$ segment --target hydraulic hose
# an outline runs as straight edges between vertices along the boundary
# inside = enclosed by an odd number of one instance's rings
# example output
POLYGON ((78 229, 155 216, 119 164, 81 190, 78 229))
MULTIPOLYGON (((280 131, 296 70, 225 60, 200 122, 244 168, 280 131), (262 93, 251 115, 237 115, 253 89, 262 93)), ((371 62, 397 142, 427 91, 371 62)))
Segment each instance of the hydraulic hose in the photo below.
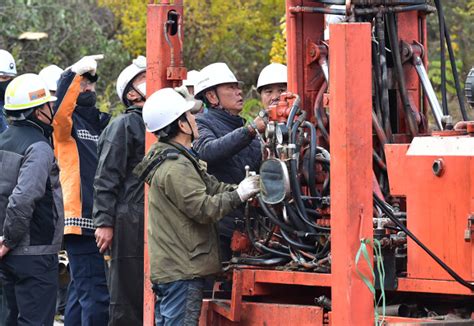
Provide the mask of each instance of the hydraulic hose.
POLYGON ((317 95, 315 99, 313 110, 316 117, 318 128, 323 136, 323 137, 329 144, 329 134, 325 126, 324 126, 322 113, 323 109, 322 102, 323 96, 326 91, 328 86, 327 81, 324 81, 319 90, 317 95))
POLYGON ((295 101, 293 103, 292 107, 291 107, 287 122, 287 126, 288 130, 292 130, 293 121, 296 115, 299 110, 300 99, 299 95, 295 95, 296 97, 295 101))
POLYGON ((297 231, 292 227, 279 220, 270 210, 267 205, 260 196, 257 196, 260 206, 265 214, 270 220, 273 223, 281 228, 281 230, 284 230, 292 234, 296 235, 297 231))
POLYGON ((378 47, 378 43, 374 39, 372 42, 372 57, 373 73, 374 95, 375 95, 374 102, 374 107, 375 113, 379 121, 382 121, 381 96, 381 74, 379 61, 378 54, 379 52, 378 47))
POLYGON ((401 58, 399 46, 395 16, 392 12, 391 14, 387 14, 388 29, 389 33, 389 37, 392 49, 392 55, 394 60, 395 68, 399 89, 399 93, 401 98, 408 127, 412 136, 416 136, 418 133, 418 128, 409 101, 401 58))
POLYGON ((285 264, 289 262, 289 259, 288 259, 284 257, 270 258, 250 257, 234 257, 231 259, 231 263, 236 264, 242 264, 258 266, 271 266, 285 264))
POLYGON ((248 235, 251 242, 254 247, 255 248, 260 251, 266 251, 264 252, 275 254, 279 256, 286 257, 290 257, 290 255, 288 254, 266 246, 256 241, 256 240, 250 225, 250 214, 249 210, 250 210, 249 204, 247 201, 245 208, 245 218, 246 230, 248 235))
POLYGON ((308 171, 308 181, 310 192, 312 196, 318 196, 319 192, 317 191, 315 181, 316 181, 315 170, 315 160, 317 144, 317 140, 316 129, 313 124, 307 121, 303 122, 303 126, 309 128, 311 132, 310 135, 310 153, 308 171))
POLYGON ((382 124, 385 131, 386 139, 387 137, 391 143, 392 137, 392 132, 390 120, 390 111, 388 89, 388 75, 386 50, 385 31, 385 23, 381 15, 377 15, 376 20, 376 25, 377 35, 379 43, 379 63, 381 76, 380 77, 381 79, 380 90, 382 114, 382 124))
POLYGON ((470 283, 465 280, 460 276, 453 270, 448 266, 428 248, 410 231, 408 229, 393 213, 387 206, 387 204, 374 193, 373 197, 376 204, 387 216, 394 223, 404 232, 416 243, 431 257, 454 279, 459 283, 474 292, 474 284, 470 283))
POLYGON ((449 55, 450 63, 452 70, 457 95, 462 116, 464 121, 469 120, 466 110, 465 106, 463 93, 461 89, 455 58, 448 26, 447 25, 444 16, 443 8, 441 2, 438 1, 439 5, 438 12, 441 12, 442 14, 444 29, 447 47, 449 55))
POLYGON ((315 230, 304 222, 299 216, 293 209, 292 207, 285 202, 284 206, 289 217, 292 223, 294 224, 297 229, 302 231, 309 232, 314 232, 315 230))
POLYGON ((446 50, 445 41, 444 14, 439 0, 434 0, 436 8, 437 8, 439 24, 440 51, 441 75, 441 87, 442 99, 443 115, 449 115, 449 112, 447 104, 446 83, 446 56, 445 52, 446 50))
POLYGON ((290 238, 290 237, 284 230, 280 230, 284 240, 288 243, 288 245, 292 247, 296 247, 298 249, 306 250, 312 252, 316 251, 317 249, 315 246, 307 245, 299 242, 290 238))
POLYGON ((290 204, 288 204, 288 210, 289 214, 296 214, 308 225, 312 227, 317 230, 322 231, 330 231, 330 228, 326 227, 320 226, 312 222, 307 216, 305 207, 305 215, 299 214, 299 211, 292 208, 290 204))

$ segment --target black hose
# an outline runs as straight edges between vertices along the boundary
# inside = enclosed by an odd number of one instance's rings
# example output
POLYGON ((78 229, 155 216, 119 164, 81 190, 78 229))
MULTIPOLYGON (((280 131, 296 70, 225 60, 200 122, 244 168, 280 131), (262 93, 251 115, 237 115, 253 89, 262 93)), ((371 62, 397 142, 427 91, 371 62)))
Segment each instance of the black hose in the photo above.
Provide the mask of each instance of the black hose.
POLYGON ((276 225, 278 225, 281 229, 296 235, 297 231, 292 227, 279 220, 270 210, 267 205, 263 200, 260 195, 258 196, 257 196, 260 206, 264 212, 266 216, 270 219, 270 221, 276 225))
POLYGON ((385 131, 385 135, 391 143, 392 139, 392 132, 390 118, 390 110, 388 88, 388 76, 386 47, 385 32, 385 23, 383 19, 380 15, 377 15, 376 20, 376 25, 377 35, 379 43, 379 61, 381 76, 381 86, 380 90, 382 115, 382 124, 385 131))
MULTIPOLYGON (((469 119, 466 110, 464 100, 464 94, 461 89, 455 58, 448 26, 447 26, 443 13, 443 18, 445 34, 449 57, 452 70, 457 95, 461 113, 464 121, 468 121, 469 119)), ((441 11, 443 11, 441 2, 440 7, 441 11)))
POLYGON ((291 130, 292 128, 293 121, 296 115, 299 110, 300 98, 298 95, 295 95, 296 97, 295 101, 293 103, 292 107, 291 107, 289 116, 287 122, 287 126, 288 130, 291 130))
POLYGON ((250 225, 250 206, 248 202, 247 202, 245 206, 245 218, 246 230, 248 235, 251 242, 254 247, 255 248, 260 251, 264 251, 270 253, 275 254, 279 256, 286 257, 290 257, 290 255, 286 253, 268 247, 256 241, 256 240, 250 225))
POLYGON ((449 115, 449 112, 447 104, 446 81, 446 53, 445 55, 446 48, 445 41, 444 14, 439 0, 434 0, 436 8, 437 8, 439 24, 440 51, 441 75, 441 85, 442 101, 443 115, 449 115))
POLYGON ((374 93, 375 97, 374 102, 374 107, 375 113, 379 121, 382 121, 382 117, 381 90, 382 89, 381 82, 381 74, 379 58, 379 54, 378 45, 379 43, 374 40, 372 42, 372 55, 373 75, 374 93))
POLYGON ((256 242, 255 241, 254 246, 259 249, 279 256, 286 257, 291 257, 290 254, 268 247, 258 242, 256 242))
POLYGON ((311 132, 310 137, 310 152, 308 172, 308 183, 311 195, 316 196, 320 195, 316 188, 315 164, 315 160, 317 144, 317 140, 316 129, 313 124, 307 121, 303 122, 303 126, 309 128, 311 132))
POLYGON ((288 243, 288 245, 292 247, 297 247, 295 248, 299 249, 312 252, 316 251, 317 249, 315 246, 307 245, 294 240, 290 238, 290 237, 284 230, 280 230, 284 240, 288 243))
POLYGON ((297 210, 295 211, 290 204, 286 204, 288 205, 287 211, 288 211, 290 215, 293 214, 297 214, 301 220, 303 220, 303 222, 317 230, 324 231, 330 231, 330 228, 326 227, 320 226, 314 223, 310 220, 309 219, 306 214, 306 207, 304 210, 305 214, 298 214, 300 212, 297 210))
POLYGON ((374 193, 373 197, 376 204, 388 217, 391 220, 416 243, 431 257, 452 277, 459 283, 474 292, 474 284, 470 283, 465 280, 460 276, 453 270, 448 266, 428 248, 399 220, 387 206, 387 204, 374 193))
POLYGON ((285 202, 284 206, 289 217, 291 221, 295 226, 297 230, 314 233, 315 232, 314 228, 311 227, 305 223, 304 222, 297 213, 295 213, 292 207, 285 202))
POLYGON ((399 46, 399 42, 397 32, 397 28, 394 14, 392 13, 387 14, 388 29, 389 33, 389 37, 392 49, 392 55, 394 60, 396 76, 397 77, 399 92, 403 105, 405 116, 407 123, 409 129, 412 136, 416 136, 418 133, 418 129, 409 100, 401 58, 399 46))
POLYGON ((289 259, 284 257, 271 258, 251 257, 233 257, 230 262, 233 264, 241 264, 259 266, 271 266, 285 264, 289 262, 289 259))

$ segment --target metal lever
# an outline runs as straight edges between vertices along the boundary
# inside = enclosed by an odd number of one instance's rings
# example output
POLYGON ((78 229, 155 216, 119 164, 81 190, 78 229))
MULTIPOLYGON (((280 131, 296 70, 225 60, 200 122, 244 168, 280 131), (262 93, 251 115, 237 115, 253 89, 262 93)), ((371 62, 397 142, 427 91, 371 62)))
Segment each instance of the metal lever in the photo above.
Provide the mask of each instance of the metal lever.
POLYGON ((421 59, 419 56, 415 56, 413 61, 423 87, 425 91, 431 107, 434 116, 437 124, 440 130, 443 130, 443 126, 442 122, 443 118, 443 112, 440 105, 425 68, 421 59))

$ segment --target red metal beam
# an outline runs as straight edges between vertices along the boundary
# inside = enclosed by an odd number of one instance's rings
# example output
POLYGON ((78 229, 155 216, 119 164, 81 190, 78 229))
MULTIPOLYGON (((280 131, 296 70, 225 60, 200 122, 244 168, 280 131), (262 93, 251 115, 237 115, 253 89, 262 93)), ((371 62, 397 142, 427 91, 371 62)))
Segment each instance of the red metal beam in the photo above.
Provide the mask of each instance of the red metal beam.
MULTIPOLYGON (((242 302, 242 308, 241 319, 237 324, 214 312, 211 306, 217 304, 213 301, 205 300, 204 299, 199 324, 201 326, 225 326, 238 325, 242 326, 263 325, 274 325, 323 326, 323 321, 324 313, 322 308, 315 306, 266 303, 242 302)), ((223 303, 228 300, 222 300, 223 303)))
MULTIPOLYGON (((176 12, 180 18, 179 23, 182 27, 183 7, 182 0, 175 0, 172 5, 169 1, 160 1, 156 4, 151 0, 147 7, 147 44, 146 48, 147 62, 147 94, 151 94, 161 88, 177 86, 185 76, 186 71, 182 66, 182 38, 179 40, 179 32, 172 35, 166 33, 164 24, 168 19, 168 14, 172 11, 176 12)), ((143 325, 151 326, 154 325, 154 295, 151 289, 147 231, 148 227, 148 187, 145 187, 145 225, 144 229, 145 233, 144 269, 145 271, 144 280, 144 308, 143 325)), ((146 133, 146 152, 156 140, 156 137, 149 133, 146 133)), ((183 35, 182 29, 180 34, 183 35)))
MULTIPOLYGON (((331 230, 333 325, 370 325, 374 323, 374 311, 372 294, 356 273, 355 258, 362 238, 370 239, 373 237, 372 230, 372 140, 371 115, 372 106, 371 27, 367 22, 330 25, 331 44, 330 49, 330 100, 331 186, 331 230)), ((360 271, 366 275, 370 275, 366 262, 360 262, 360 271)), ((369 257, 373 256, 369 247, 369 257)))

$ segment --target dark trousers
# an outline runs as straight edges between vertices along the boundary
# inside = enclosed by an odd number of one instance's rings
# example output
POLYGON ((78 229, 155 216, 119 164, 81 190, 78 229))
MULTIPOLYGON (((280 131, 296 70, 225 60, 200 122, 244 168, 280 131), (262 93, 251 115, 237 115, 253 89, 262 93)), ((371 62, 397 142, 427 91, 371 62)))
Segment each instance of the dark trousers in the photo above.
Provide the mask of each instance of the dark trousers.
POLYGON ((26 325, 53 325, 55 312, 56 298, 58 286, 58 258, 57 254, 47 255, 27 256, 21 255, 17 256, 7 255, 0 262, 0 268, 7 305, 8 310, 6 324, 7 326, 26 325))
POLYGON ((112 257, 108 277, 110 298, 109 317, 109 326, 139 326, 143 325, 143 293, 144 275, 143 258, 139 257, 116 257, 112 251, 112 257))
POLYGON ((93 237, 87 236, 66 235, 64 238, 65 247, 68 254, 71 279, 68 291, 68 301, 66 307, 64 319, 65 325, 72 326, 106 326, 109 318, 108 314, 109 296, 106 280, 105 271, 105 265, 103 257, 99 252, 93 237))
POLYGON ((153 290, 156 296, 155 311, 155 326, 193 326, 198 325, 203 296, 204 278, 198 278, 191 280, 183 280, 162 284, 153 284, 153 290))

